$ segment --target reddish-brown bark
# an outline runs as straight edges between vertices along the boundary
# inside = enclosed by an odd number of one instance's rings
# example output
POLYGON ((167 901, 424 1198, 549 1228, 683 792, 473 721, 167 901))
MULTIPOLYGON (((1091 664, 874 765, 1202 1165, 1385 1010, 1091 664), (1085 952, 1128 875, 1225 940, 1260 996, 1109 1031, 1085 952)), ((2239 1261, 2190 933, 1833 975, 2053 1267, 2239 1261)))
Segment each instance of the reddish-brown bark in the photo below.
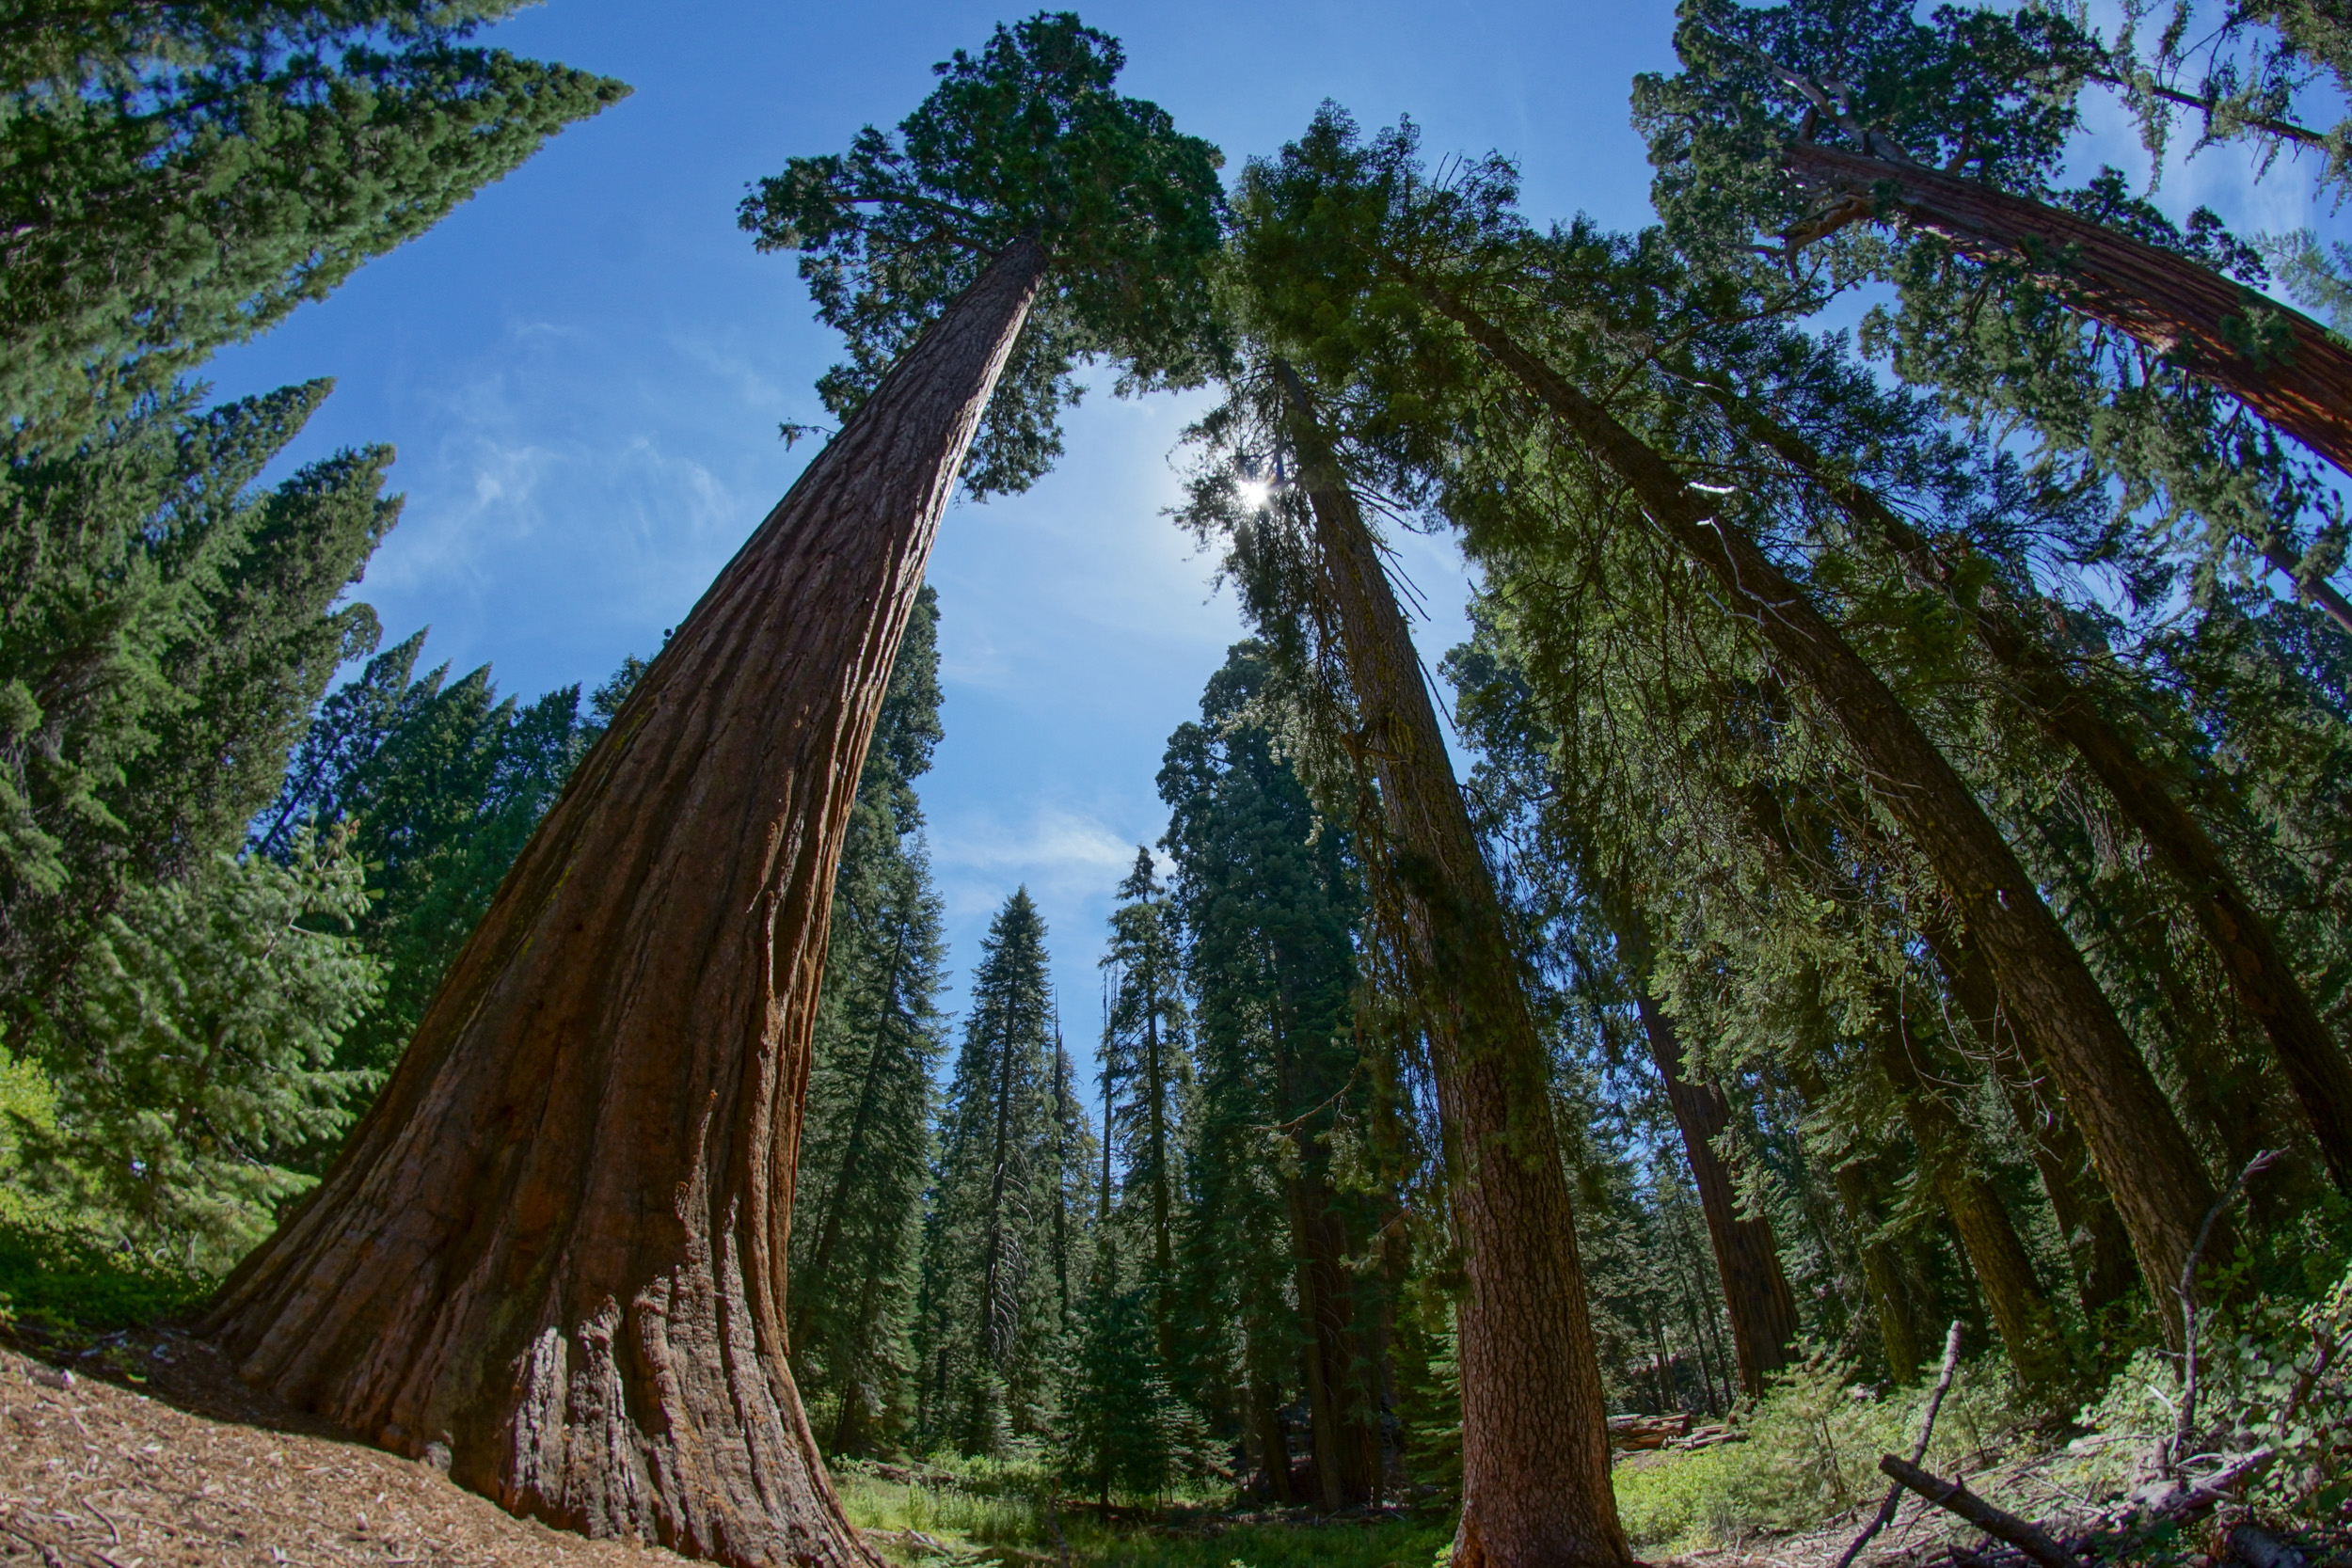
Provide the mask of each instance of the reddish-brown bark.
MULTIPOLYGON (((1800 245, 1849 224, 1897 214, 1975 259, 2022 264, 2042 285, 2073 308, 2145 343, 2183 370, 2210 382, 2337 467, 2352 473, 2352 353, 2307 316, 2176 254, 2156 248, 2088 218, 1927 166, 1801 140, 1785 149, 1783 164, 1801 183, 1840 197, 1836 205, 1790 235, 1800 245)), ((2331 618, 2352 631, 2352 605, 2328 583, 2297 584, 2331 618)), ((2275 546, 2265 551, 2272 565, 2295 578, 2300 562, 2275 546)))
POLYGON ((1667 460, 1495 324, 1457 298, 1431 287, 1426 295, 1540 401, 1588 451, 1620 479, 1663 532, 1711 577, 1736 612, 1751 622, 1792 684, 1808 691, 1867 768, 1872 791, 1929 861, 1991 963, 2003 994, 2046 1020, 2051 1063, 2149 1278, 2176 1278, 2216 1193, 2171 1106, 2067 934, 1969 787, 1894 693, 1796 584, 1708 494, 1691 489, 1667 460))
POLYGON ((453 1478, 519 1512, 596 1536, 636 1536, 733 1564, 877 1564, 843 1517, 806 1425, 785 1357, 786 1233, 834 872, 866 745, 930 546, 974 429, 1037 290, 1043 255, 1025 240, 1009 249, 911 352, 752 536, 657 659, 523 853, 448 976, 392 1079, 312 1199, 228 1280, 203 1324, 251 1380, 393 1450, 446 1462, 453 1478))
POLYGON ((1455 1161, 1450 1196, 1468 1284, 1457 1320, 1463 1435, 1463 1502, 1453 1561, 1460 1568, 1534 1568, 1575 1564, 1617 1568, 1631 1561, 1611 1490, 1605 1404, 1549 1091, 1549 1061, 1526 1000, 1496 892, 1454 777, 1410 634, 1359 508, 1295 374, 1280 367, 1320 565, 1358 706, 1360 749, 1379 784, 1387 836, 1402 897, 1411 981, 1421 996, 1441 1117, 1455 1161))

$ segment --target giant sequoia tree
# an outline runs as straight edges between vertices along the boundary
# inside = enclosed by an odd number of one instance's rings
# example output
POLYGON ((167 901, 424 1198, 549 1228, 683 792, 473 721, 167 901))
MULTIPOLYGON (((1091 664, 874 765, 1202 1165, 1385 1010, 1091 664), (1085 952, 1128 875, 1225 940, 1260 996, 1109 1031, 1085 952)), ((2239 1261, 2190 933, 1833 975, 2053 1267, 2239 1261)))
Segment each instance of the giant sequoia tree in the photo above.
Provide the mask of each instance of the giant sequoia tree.
POLYGON ((387 1089, 313 1198, 222 1288, 206 1323, 247 1376, 397 1450, 446 1459, 454 1477, 515 1508, 595 1534, 633 1534, 744 1564, 866 1560, 831 1493, 784 1357, 785 1259, 799 1125, 834 873, 864 753, 933 536, 976 431, 986 423, 1007 364, 1066 365, 1057 343, 1167 365, 1150 352, 1201 293, 1197 260, 1215 236, 1214 150, 1173 133, 1162 113, 1109 92, 1117 45, 1063 16, 1001 31, 981 57, 958 55, 897 141, 868 131, 850 159, 796 162, 755 215, 765 244, 807 248, 821 308, 882 297, 858 323, 888 322, 887 355, 843 427, 707 592, 583 762, 451 971, 387 1089), (1041 302, 1048 346, 1023 333, 1041 302))

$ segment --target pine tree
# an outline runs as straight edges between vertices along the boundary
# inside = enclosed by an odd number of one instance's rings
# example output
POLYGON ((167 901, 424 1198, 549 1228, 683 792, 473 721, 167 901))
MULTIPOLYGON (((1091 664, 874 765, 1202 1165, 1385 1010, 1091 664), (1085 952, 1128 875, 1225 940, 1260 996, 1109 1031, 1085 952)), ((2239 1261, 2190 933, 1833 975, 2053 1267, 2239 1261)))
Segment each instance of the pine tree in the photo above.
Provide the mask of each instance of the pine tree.
POLYGON ((350 932, 366 903, 359 864, 339 834, 323 843, 304 833, 284 864, 262 857, 226 858, 171 883, 135 885, 105 918, 87 957, 72 1019, 49 1054, 57 1088, 55 1131, 19 1124, 20 1153, 36 1186, 68 1194, 127 1243, 210 1273, 223 1270, 268 1230, 278 1209, 315 1183, 299 1169, 302 1152, 340 1132, 373 1075, 338 1067, 339 1036, 375 993, 379 967, 350 932))
POLYGON ((895 1443, 913 1422, 915 1369, 911 1338, 918 1279, 922 1198, 930 1167, 933 1073, 946 1043, 935 998, 944 982, 940 902, 931 888, 914 780, 926 770, 940 737, 935 592, 926 586, 911 617, 868 752, 836 880, 824 994, 814 1040, 791 1242, 789 1316, 802 1388, 831 1452, 854 1454, 895 1443))
MULTIPOLYGON (((359 923, 360 936, 385 965, 385 993, 344 1039, 344 1064, 379 1072, 389 1070, 413 1036, 450 963, 479 923, 510 866, 601 727, 580 714, 579 687, 559 689, 524 706, 498 695, 487 665, 451 682, 447 665, 418 674, 424 631, 373 657, 359 675, 327 697, 289 765, 276 802, 256 821, 254 848, 284 859, 300 834, 342 825, 367 868, 371 905, 359 923)), ((628 665, 594 698, 607 715, 627 693, 628 665)))
POLYGON ((513 8, 494 1, 334 4, 19 8, 0 31, 0 399, 13 440, 61 451, 98 420, 167 389, 218 347, 269 328, 304 300, 322 298, 365 261, 429 229, 457 204, 520 164, 557 130, 626 96, 622 83, 461 43, 473 25, 513 8))
POLYGON ((1119 1193, 1109 1219, 1137 1240, 1148 1283, 1158 1357, 1164 1365, 1174 1362, 1176 1348, 1175 1231, 1185 1183, 1180 1162, 1191 1081, 1188 1017, 1180 987, 1182 958, 1170 908, 1148 849, 1139 848, 1135 865, 1117 891, 1121 902, 1110 916, 1111 941, 1101 965, 1110 975, 1111 989, 1103 1046, 1105 1140, 1120 1164, 1119 1193))
POLYGON ((993 919, 973 977, 969 1016, 941 1117, 940 1148, 925 1247, 925 1427, 936 1438, 973 1455, 999 1453, 1010 1436, 1038 1432, 1053 1337, 1059 1325, 1052 1233, 1063 1186, 1056 1156, 1056 1057, 1043 920, 1025 889, 1016 890, 993 919))
POLYGON ((1106 1518, 1115 1494, 1155 1499, 1197 1471, 1201 1423, 1173 1390, 1155 1342, 1154 1291, 1151 1285, 1123 1283, 1115 1237, 1104 1235, 1077 1313, 1077 1350, 1064 1394, 1065 1418, 1056 1445, 1057 1468, 1066 1479, 1100 1497, 1106 1518))
POLYGON ((377 625, 366 606, 336 606, 398 514, 397 502, 379 494, 389 449, 338 453, 258 494, 251 483, 326 395, 323 381, 197 413, 189 394, 146 402, 64 457, 26 456, 9 463, 0 492, 0 562, 9 611, 0 622, 0 1011, 19 1032, 42 1013, 70 1016, 72 979, 85 946, 130 886, 188 876, 239 845, 247 821, 278 785, 288 752, 338 664, 373 645, 377 625))
POLYGON ((1334 1144, 1351 1133, 1360 1146, 1371 1109, 1351 1023, 1355 934, 1361 900, 1339 827, 1320 817, 1283 750, 1284 698, 1264 644, 1237 643, 1204 692, 1201 719, 1172 735, 1158 782, 1172 813, 1167 845, 1176 863, 1173 902, 1187 941, 1186 974, 1194 997, 1199 1081, 1186 1156, 1194 1199, 1184 1253, 1196 1322, 1228 1322, 1219 1360, 1191 1374, 1203 1394, 1237 1389, 1245 1445, 1257 1452, 1278 1501, 1289 1497, 1289 1460, 1277 1412, 1301 1384, 1308 1406, 1315 1498, 1327 1510, 1369 1500, 1380 1481, 1379 1288, 1344 1266, 1349 1254, 1370 1250, 1382 1220, 1370 1195, 1342 1191, 1334 1144))

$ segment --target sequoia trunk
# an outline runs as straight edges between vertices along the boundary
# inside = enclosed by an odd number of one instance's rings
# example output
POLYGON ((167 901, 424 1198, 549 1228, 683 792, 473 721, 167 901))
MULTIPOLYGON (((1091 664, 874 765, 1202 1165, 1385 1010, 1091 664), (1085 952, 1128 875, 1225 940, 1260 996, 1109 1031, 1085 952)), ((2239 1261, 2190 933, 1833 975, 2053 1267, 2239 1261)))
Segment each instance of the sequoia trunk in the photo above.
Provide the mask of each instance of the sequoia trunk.
MULTIPOLYGON (((2352 473, 2352 352, 2299 312, 2178 255, 2156 248, 2085 217, 1931 167, 1801 140, 1784 150, 1783 164, 1802 183, 1839 196, 1840 205, 1790 236, 1800 244, 1848 224, 1898 213, 1975 259, 2017 263, 2073 308, 2143 342, 2185 371, 2210 382, 2339 467, 2352 473)), ((2352 606, 2323 581, 2307 590, 2328 614, 2352 630, 2352 606)))
POLYGON ((1712 577, 1735 611, 1751 621, 1789 676, 1811 692, 1869 770, 1872 790, 1928 859, 1990 961, 2004 994, 2049 1023, 2045 1037, 2054 1069, 2150 1279, 2176 1279, 2216 1192, 2170 1105, 2079 954, 2001 834, 1962 778, 1887 686, 1780 567, 1707 495, 1691 489, 1663 457, 1487 319, 1440 291, 1430 290, 1432 305, 1455 320, 1630 489, 1661 529, 1712 577))
POLYGON ((1360 511, 1294 372, 1279 366, 1324 577, 1359 709, 1360 749, 1377 779, 1404 913, 1412 981, 1421 997, 1441 1116, 1459 1149, 1450 1193, 1468 1285, 1458 1316, 1464 1490, 1454 1560, 1458 1568, 1526 1568, 1574 1563, 1614 1568, 1630 1560, 1612 1494, 1605 1405, 1549 1092, 1549 1059, 1529 1009, 1495 890, 1456 783, 1407 626, 1360 511))
POLYGON ((1043 253, 1025 240, 1010 246, 889 375, 729 563, 647 673, 521 855, 442 986, 393 1077, 313 1197, 229 1279, 203 1323, 246 1378, 392 1450, 447 1463, 453 1478, 518 1512, 596 1536, 636 1536, 731 1564, 878 1563, 844 1518, 808 1430, 786 1358, 785 1263, 800 1121, 836 858, 893 658, 961 460, 1042 276, 1043 253))

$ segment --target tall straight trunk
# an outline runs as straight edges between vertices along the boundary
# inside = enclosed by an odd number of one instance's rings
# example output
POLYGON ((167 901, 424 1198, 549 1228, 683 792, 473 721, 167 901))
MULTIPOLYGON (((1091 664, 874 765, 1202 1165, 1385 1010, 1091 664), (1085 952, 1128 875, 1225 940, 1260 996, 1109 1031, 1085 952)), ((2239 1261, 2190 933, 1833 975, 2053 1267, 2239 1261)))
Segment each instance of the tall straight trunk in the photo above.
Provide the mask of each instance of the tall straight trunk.
POLYGON ((1407 626, 1357 502, 1294 372, 1278 365, 1323 574, 1359 710, 1360 746, 1378 782, 1403 910, 1412 982, 1421 998, 1441 1117, 1459 1149, 1450 1195, 1467 1280, 1458 1328, 1463 1431, 1463 1501, 1454 1560, 1458 1568, 1533 1568, 1538 1564, 1626 1565, 1630 1560, 1612 1493, 1604 1398, 1549 1092, 1549 1058, 1529 1008, 1495 889, 1455 781, 1407 626))
POLYGON ((2073 751, 2102 783, 2121 812, 2181 884, 2192 917, 2227 974, 2240 1006, 2265 1031, 2337 1187, 2352 1194, 2352 1059, 2324 1022, 2272 931, 2216 842, 2124 731, 2069 673, 2059 657, 2027 627, 2016 606, 1955 585, 1953 567, 1908 522, 1866 487, 1836 472, 1803 438, 1742 400, 1716 388, 1716 398, 1729 415, 1826 489, 1851 517, 1885 539, 1907 569, 1923 583, 1943 589, 1969 624, 1979 642, 2007 675, 2028 714, 2052 739, 2073 751))
MULTIPOLYGON (((2074 945, 2006 841, 1963 781, 1893 692, 1779 566, 1704 493, 1691 489, 1663 457, 1493 323, 1438 289, 1426 295, 1539 399, 1588 451, 1628 485, 1658 526, 1711 576, 1729 605, 1754 624, 1787 673, 1810 691, 1865 765, 1875 795, 1930 861, 1974 939, 1980 942, 2004 993, 2047 1022, 2051 1063, 2150 1279, 2177 1279, 2216 1192, 2170 1105, 2074 945)), ((2162 1314, 2170 1336, 2180 1331, 2171 1314, 2162 1314)))
MULTIPOLYGON (((1153 1264, 1156 1275, 1153 1285, 1155 1343, 1163 1368, 1172 1368, 1176 1361, 1174 1302, 1175 1276, 1171 1217, 1170 1154, 1167 1109, 1167 1078, 1158 1026, 1159 976, 1155 969, 1147 974, 1147 994, 1152 1001, 1146 1013, 1146 1086, 1152 1166, 1152 1200, 1153 1233, 1153 1264)), ((1106 1101, 1104 1141, 1109 1142, 1109 1120, 1106 1101)))
POLYGON ((1910 1030, 1898 1002, 1889 1002, 1891 1015, 1873 1035, 1873 1050, 1918 1148, 1922 1167, 1954 1227, 1988 1309, 2022 1383, 2031 1389, 2045 1389, 2068 1369, 2058 1324, 2008 1210, 1988 1180, 1973 1166, 1965 1123, 1927 1081, 1916 1061, 1923 1044, 1910 1030))
POLYGON ((1057 1302, 1057 1332, 1067 1330, 1070 1322, 1069 1230, 1068 1176, 1070 1156, 1068 1131, 1071 1104, 1069 1092, 1070 1062, 1057 1021, 1055 1031, 1054 1070, 1055 1158, 1053 1235, 1057 1302))
POLYGON ((246 1378, 400 1453, 448 1452, 452 1477, 517 1511, 598 1537, 634 1534, 729 1564, 876 1563, 840 1513, 785 1360, 785 1261, 801 1116, 836 862, 866 746, 936 531, 970 438, 1041 282, 1043 253, 1026 240, 1009 247, 890 375, 754 534, 657 659, 507 876, 386 1088, 310 1200, 228 1279, 202 1323, 246 1378))
POLYGON ((1752 1397, 1762 1397, 1770 1374, 1788 1365, 1799 1328, 1794 1299, 1780 1262, 1777 1244, 1769 1219, 1741 1216, 1729 1169, 1713 1144, 1730 1126, 1729 1105, 1715 1085, 1690 1082, 1681 1075, 1681 1047, 1671 1022, 1645 990, 1636 988, 1637 1007, 1682 1139, 1706 1221, 1731 1323, 1741 1387, 1752 1397))
POLYGON ((2086 1315, 2091 1322, 2130 1292, 2137 1276, 2128 1236, 2090 1165, 2081 1136, 2059 1100, 2047 1094, 2043 1054, 2028 1020, 2013 1018, 2001 1005, 1997 990, 1979 950, 1943 922, 1929 921, 1922 934, 1956 1003, 1997 1080, 2034 1160, 2075 1267, 2078 1294, 2086 1315))
MULTIPOLYGON (((2017 264, 2073 309, 2143 342, 2185 372, 2207 381, 2346 472, 2352 472, 2352 352, 2310 318, 2181 256, 2156 248, 2082 216, 1924 166, 1801 140, 1784 150, 1783 164, 1802 183, 1843 198, 1838 206, 1791 237, 1802 243, 1851 222, 1900 216, 1978 261, 2017 264)), ((2322 581, 2306 591, 2333 619, 2352 630, 2352 606, 2322 581)), ((2299 563, 2289 557, 2272 562, 2295 578, 2299 563)))
POLYGON ((1731 1175, 1714 1142, 1729 1128, 1729 1105, 1715 1085, 1692 1082, 1683 1075, 1683 1051, 1673 1024, 1648 992, 1652 947, 1645 921, 1621 889, 1604 882, 1600 903, 1625 961, 1626 976, 1680 1133, 1701 1203, 1731 1324, 1741 1386, 1750 1397, 1762 1398, 1769 1375, 1788 1364, 1799 1329, 1796 1310, 1769 1220, 1741 1216, 1731 1175))
POLYGON ((1279 1505, 1288 1505, 1293 1499, 1291 1465, 1286 1433, 1279 1415, 1279 1396, 1261 1372, 1252 1374, 1249 1386, 1249 1402, 1271 1501, 1279 1505))
POLYGON ((1328 1162, 1304 1125, 1294 1130, 1301 1171, 1287 1182, 1300 1315, 1306 1331, 1303 1357, 1311 1417, 1315 1487, 1327 1513, 1370 1502, 1377 1476, 1376 1435, 1352 1409, 1359 1345, 1346 1257, 1349 1240, 1324 1166, 1328 1162))

